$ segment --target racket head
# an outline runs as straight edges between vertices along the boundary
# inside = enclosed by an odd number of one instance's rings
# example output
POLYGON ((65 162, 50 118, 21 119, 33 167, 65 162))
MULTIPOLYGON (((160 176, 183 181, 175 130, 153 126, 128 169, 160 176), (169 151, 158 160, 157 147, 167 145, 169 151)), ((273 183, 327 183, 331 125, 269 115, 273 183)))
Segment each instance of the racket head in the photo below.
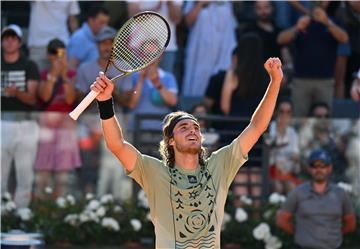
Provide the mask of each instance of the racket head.
POLYGON ((135 15, 124 24, 118 32, 114 40, 110 60, 111 64, 117 69, 127 74, 141 70, 148 66, 158 59, 159 59, 162 54, 165 50, 169 42, 171 34, 169 25, 165 18, 156 12, 148 11, 144 11, 135 15))

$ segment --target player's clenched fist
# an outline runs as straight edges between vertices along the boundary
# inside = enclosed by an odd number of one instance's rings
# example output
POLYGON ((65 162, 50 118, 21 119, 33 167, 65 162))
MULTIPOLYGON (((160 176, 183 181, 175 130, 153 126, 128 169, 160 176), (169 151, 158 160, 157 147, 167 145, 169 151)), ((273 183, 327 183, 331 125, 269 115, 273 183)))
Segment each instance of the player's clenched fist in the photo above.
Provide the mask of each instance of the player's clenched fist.
POLYGON ((277 81, 275 82, 280 83, 283 77, 282 64, 279 58, 275 57, 271 57, 265 62, 264 67, 268 73, 271 78, 272 81, 277 81))
POLYGON ((104 101, 109 99, 112 97, 112 93, 114 88, 114 86, 111 80, 107 78, 107 76, 102 72, 100 72, 98 77, 97 77, 95 82, 90 86, 90 89, 96 92, 100 92, 99 93, 96 98, 99 101, 104 101))

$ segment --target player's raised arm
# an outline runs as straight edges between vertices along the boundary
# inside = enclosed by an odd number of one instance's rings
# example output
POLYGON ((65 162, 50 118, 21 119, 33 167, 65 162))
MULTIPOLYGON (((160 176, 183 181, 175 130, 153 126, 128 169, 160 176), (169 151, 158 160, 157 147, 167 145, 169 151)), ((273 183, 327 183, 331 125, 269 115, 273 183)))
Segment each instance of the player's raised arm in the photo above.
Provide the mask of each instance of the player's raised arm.
POLYGON ((96 80, 91 86, 91 89, 99 93, 96 98, 98 102, 99 109, 103 132, 104 137, 108 148, 120 161, 126 170, 130 172, 133 171, 135 165, 138 152, 132 145, 125 141, 122 131, 121 127, 114 114, 112 94, 114 89, 114 86, 111 80, 106 77, 101 71, 96 80))
POLYGON ((240 146, 243 156, 247 154, 267 128, 273 114, 283 75, 281 62, 279 58, 270 58, 265 62, 264 66, 269 75, 271 80, 265 93, 260 103, 252 116, 250 123, 240 135, 240 146))

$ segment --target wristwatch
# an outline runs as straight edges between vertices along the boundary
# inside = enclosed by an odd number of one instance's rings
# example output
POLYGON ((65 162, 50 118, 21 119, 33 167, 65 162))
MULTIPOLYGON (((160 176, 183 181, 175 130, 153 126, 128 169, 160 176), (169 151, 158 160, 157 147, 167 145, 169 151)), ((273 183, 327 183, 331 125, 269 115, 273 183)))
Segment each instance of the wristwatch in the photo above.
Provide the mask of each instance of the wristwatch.
POLYGON ((47 73, 47 81, 55 81, 56 79, 57 78, 50 73, 47 73))

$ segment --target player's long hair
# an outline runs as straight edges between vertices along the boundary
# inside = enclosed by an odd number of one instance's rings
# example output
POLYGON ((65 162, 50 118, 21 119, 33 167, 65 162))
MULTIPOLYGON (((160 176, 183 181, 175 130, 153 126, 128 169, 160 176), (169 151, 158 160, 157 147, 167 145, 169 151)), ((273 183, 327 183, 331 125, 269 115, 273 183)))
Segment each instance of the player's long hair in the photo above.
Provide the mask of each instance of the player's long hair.
MULTIPOLYGON (((168 167, 173 168, 175 164, 175 155, 174 148, 169 143, 170 139, 173 138, 173 130, 176 123, 179 118, 183 116, 186 116, 196 121, 198 120, 193 116, 192 115, 182 111, 176 111, 178 112, 173 112, 169 114, 164 118, 163 123, 163 139, 160 143, 159 150, 161 156, 164 162, 168 167)), ((199 162, 200 166, 205 166, 205 161, 207 156, 206 149, 202 146, 201 146, 199 154, 199 162)), ((201 140, 203 140, 203 138, 201 135, 201 140)))

